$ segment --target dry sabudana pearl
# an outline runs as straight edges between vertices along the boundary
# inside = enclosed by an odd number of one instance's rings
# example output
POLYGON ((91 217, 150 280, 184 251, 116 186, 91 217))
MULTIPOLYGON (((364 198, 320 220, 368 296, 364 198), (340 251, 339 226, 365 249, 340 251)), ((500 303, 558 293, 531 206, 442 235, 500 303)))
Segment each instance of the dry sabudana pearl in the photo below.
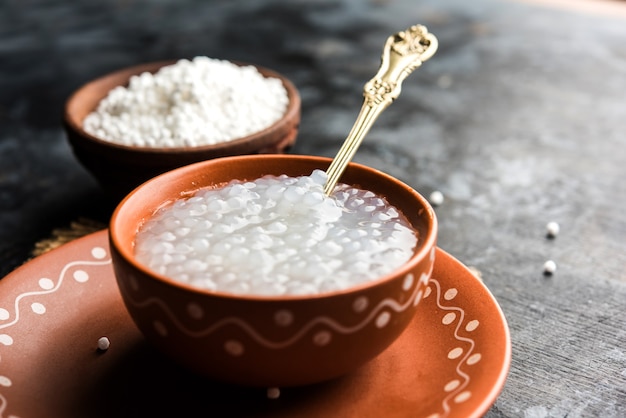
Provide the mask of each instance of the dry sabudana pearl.
POLYGON ((556 272, 557 266, 556 264, 553 260, 549 260, 544 263, 544 274, 549 275, 554 274, 552 273, 556 272))
POLYGON ((204 57, 197 57, 192 60, 183 59, 174 64, 163 67, 154 74, 148 72, 131 77, 128 87, 117 86, 100 102, 96 110, 87 116, 83 123, 85 131, 103 140, 130 146, 162 148, 209 145, 230 141, 265 129, 280 119, 286 111, 289 98, 280 79, 263 76, 254 66, 239 66, 231 62, 204 57))
POLYGON ((322 170, 315 170, 311 175, 298 177, 278 176, 265 176, 252 181, 233 181, 223 187, 201 189, 190 198, 177 200, 172 204, 159 210, 139 230, 136 237, 135 253, 137 260, 160 274, 201 288, 238 294, 271 295, 290 295, 313 294, 341 290, 382 276, 399 267, 411 257, 417 242, 417 234, 403 214, 381 197, 372 192, 341 184, 337 186, 330 197, 325 195, 323 189, 327 176, 322 170))
POLYGON ((556 222, 549 222, 546 226, 546 232, 548 237, 551 238, 555 238, 558 234, 560 231, 560 227, 558 223, 556 222))
POLYGON ((109 349, 110 345, 110 340, 106 337, 100 337, 97 344, 99 350, 101 351, 105 351, 109 349))
POLYGON ((444 196, 442 192, 435 190, 430 194, 429 199, 430 203, 435 206, 438 206, 444 203, 444 196))

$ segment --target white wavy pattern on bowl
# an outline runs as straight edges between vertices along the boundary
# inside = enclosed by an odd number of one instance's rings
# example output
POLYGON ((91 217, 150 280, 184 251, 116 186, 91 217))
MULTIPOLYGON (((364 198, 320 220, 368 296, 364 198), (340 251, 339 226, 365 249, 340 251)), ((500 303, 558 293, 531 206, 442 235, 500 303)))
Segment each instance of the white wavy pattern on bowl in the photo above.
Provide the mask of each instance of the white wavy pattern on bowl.
POLYGON ((464 309, 450 303, 458 294, 458 290, 452 286, 444 292, 438 280, 431 278, 424 298, 429 297, 434 286, 436 293, 436 303, 438 308, 446 312, 441 319, 441 323, 445 326, 452 326, 456 323, 454 330, 454 339, 462 345, 456 346, 448 351, 447 356, 449 360, 458 360, 455 367, 456 376, 447 382, 443 389, 447 393, 441 404, 442 412, 430 414, 427 418, 445 418, 451 413, 451 403, 461 404, 472 397, 472 392, 467 389, 471 380, 470 374, 462 370, 464 365, 472 366, 480 362, 482 357, 480 353, 475 352, 476 342, 471 338, 459 335, 460 330, 465 323, 465 331, 469 333, 477 329, 480 324, 479 320, 473 319, 465 322, 466 313, 464 309), (469 346, 466 350, 461 346, 469 346))
MULTIPOLYGON (((70 262, 63 266, 58 274, 56 281, 47 277, 38 277, 32 289, 38 289, 18 294, 12 304, 13 313, 9 312, 5 307, 0 306, 0 342, 0 348, 13 346, 14 341, 10 334, 10 329, 18 324, 22 315, 22 307, 27 310, 28 306, 24 305, 27 301, 34 300, 29 306, 31 311, 36 314, 43 315, 46 313, 46 305, 39 299, 33 299, 47 296, 59 291, 64 281, 69 280, 68 272, 77 267, 84 267, 103 266, 111 264, 111 259, 107 257, 108 253, 105 248, 98 246, 93 246, 90 251, 91 257, 95 260, 74 261, 70 262)), ((77 283, 87 283, 90 277, 89 272, 82 269, 75 269, 71 276, 77 283)), ((12 382, 11 377, 0 374, 0 390, 4 387, 8 387, 12 386, 12 382)), ((3 418, 8 402, 4 395, 0 391, 0 418, 3 418)), ((2 354, 0 351, 0 366, 2 363, 2 354)), ((12 416, 9 418, 18 418, 12 416)))
MULTIPOLYGON (((164 312, 175 327, 181 332, 192 338, 206 337, 224 327, 231 325, 237 326, 247 334, 256 343, 268 349, 283 349, 296 343, 306 336, 310 330, 321 324, 338 333, 346 335, 355 333, 369 325, 373 321, 378 328, 382 328, 388 324, 391 318, 389 311, 403 312, 412 305, 416 306, 422 298, 423 293, 421 284, 427 284, 434 265, 435 247, 430 254, 431 264, 430 271, 421 275, 417 284, 413 274, 408 274, 404 279, 402 285, 404 291, 408 291, 412 288, 411 294, 403 304, 391 298, 386 298, 381 301, 357 324, 350 326, 346 326, 327 316, 314 317, 299 329, 295 331, 291 337, 281 341, 273 341, 265 337, 242 318, 230 317, 223 318, 201 330, 193 330, 185 326, 176 313, 161 299, 157 297, 149 297, 143 300, 135 300, 127 291, 127 300, 133 305, 141 309, 156 305, 164 312)), ((274 316, 275 326, 285 326, 290 324, 294 314, 287 310, 280 310, 274 316)), ((233 356, 241 355, 245 349, 242 343, 236 340, 225 341, 224 349, 233 356)), ((319 331, 312 339, 313 343, 319 345, 327 345, 333 336, 327 331, 319 331)), ((360 312, 364 311, 370 302, 363 297, 357 297, 353 302, 352 306, 355 311, 360 312)), ((202 318, 203 312, 200 306, 190 303, 187 307, 187 313, 196 319, 202 318)), ((167 327, 161 321, 155 321, 153 325, 156 331, 163 337, 168 335, 167 327)), ((139 290, 139 285, 130 278, 131 289, 135 291, 139 290)))

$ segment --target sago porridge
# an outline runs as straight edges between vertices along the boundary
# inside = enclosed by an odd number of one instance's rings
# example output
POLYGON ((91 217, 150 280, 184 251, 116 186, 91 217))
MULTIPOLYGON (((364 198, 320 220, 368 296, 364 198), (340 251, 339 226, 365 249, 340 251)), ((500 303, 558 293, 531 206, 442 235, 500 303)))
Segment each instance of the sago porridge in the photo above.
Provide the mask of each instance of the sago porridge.
POLYGON ((199 189, 192 197, 178 200, 156 212, 138 231, 135 244, 135 255, 140 262, 157 272, 184 283, 206 289, 237 294, 260 295, 298 295, 322 293, 345 289, 380 277, 395 270, 411 258, 419 237, 403 214, 383 198, 369 191, 342 184, 338 185, 331 196, 326 196, 323 191, 327 173, 316 169, 311 175, 298 177, 278 176, 265 176, 252 181, 232 181, 223 187, 199 189))

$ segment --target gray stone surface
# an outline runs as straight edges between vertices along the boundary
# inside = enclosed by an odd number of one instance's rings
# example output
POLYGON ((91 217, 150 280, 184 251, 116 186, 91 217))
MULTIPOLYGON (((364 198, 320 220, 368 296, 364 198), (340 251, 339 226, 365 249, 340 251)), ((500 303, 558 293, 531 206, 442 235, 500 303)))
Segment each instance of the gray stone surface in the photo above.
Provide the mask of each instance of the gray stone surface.
POLYGON ((380 118, 354 159, 400 178, 425 195, 440 189, 446 201, 436 209, 440 223, 439 245, 466 264, 477 268, 507 316, 513 343, 512 369, 502 394, 487 417, 626 417, 626 90, 626 19, 621 15, 596 15, 496 0, 265 1, 130 1, 56 2, 11 0, 0 4, 0 278, 27 259, 36 241, 81 216, 106 222, 113 204, 72 156, 59 123, 64 101, 75 88, 92 78, 118 68, 142 62, 202 55, 260 63, 293 79, 303 98, 301 133, 293 153, 334 156, 360 108, 362 85, 377 71, 382 43, 389 34, 418 22, 426 25, 440 39, 439 53, 405 81, 402 95, 380 118), (545 239, 545 224, 558 221, 562 231, 556 239, 545 239), (548 277, 541 272, 547 258, 557 262, 557 273, 548 277))

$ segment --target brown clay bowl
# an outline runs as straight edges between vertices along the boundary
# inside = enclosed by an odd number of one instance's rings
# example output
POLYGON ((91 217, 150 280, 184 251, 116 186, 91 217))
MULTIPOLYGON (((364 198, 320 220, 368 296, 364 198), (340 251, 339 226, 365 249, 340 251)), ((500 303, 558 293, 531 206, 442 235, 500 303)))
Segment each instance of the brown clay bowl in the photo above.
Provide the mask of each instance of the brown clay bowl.
POLYGON ((375 169, 352 163, 341 178, 342 182, 363 188, 384 196, 406 216, 419 234, 419 243, 412 258, 392 273, 370 282, 341 291, 310 296, 242 296, 199 289, 154 273, 136 261, 133 254, 133 244, 138 227, 159 208, 200 188, 220 185, 233 179, 252 180, 267 174, 307 175, 317 168, 326 169, 331 161, 322 157, 287 155, 253 155, 217 159, 180 168, 159 176, 143 184, 125 197, 115 210, 110 223, 109 236, 115 275, 125 304, 135 323, 149 341, 173 359, 193 370, 210 378, 241 385, 280 387, 309 384, 337 377, 356 369, 382 352, 402 333, 414 316, 433 269, 437 231, 437 222, 433 209, 423 197, 404 183, 375 169))
MULTIPOLYGON (((119 199, 143 182, 161 173, 186 165, 219 157, 248 154, 281 153, 289 149, 295 142, 300 122, 301 102, 299 94, 294 85, 284 76, 266 68, 255 66, 263 76, 279 78, 288 92, 289 104, 284 116, 270 127, 251 135, 223 143, 196 147, 158 148, 127 146, 104 140, 87 133, 82 127, 83 119, 96 108, 99 103, 114 87, 127 85, 131 76, 147 72, 154 73, 163 66, 173 64, 177 61, 165 61, 138 65, 117 71, 87 83, 74 92, 66 102, 63 123, 69 142, 76 157, 87 170, 91 172, 105 190, 115 198, 119 199)), ((235 63, 241 65, 252 64, 235 63)))

